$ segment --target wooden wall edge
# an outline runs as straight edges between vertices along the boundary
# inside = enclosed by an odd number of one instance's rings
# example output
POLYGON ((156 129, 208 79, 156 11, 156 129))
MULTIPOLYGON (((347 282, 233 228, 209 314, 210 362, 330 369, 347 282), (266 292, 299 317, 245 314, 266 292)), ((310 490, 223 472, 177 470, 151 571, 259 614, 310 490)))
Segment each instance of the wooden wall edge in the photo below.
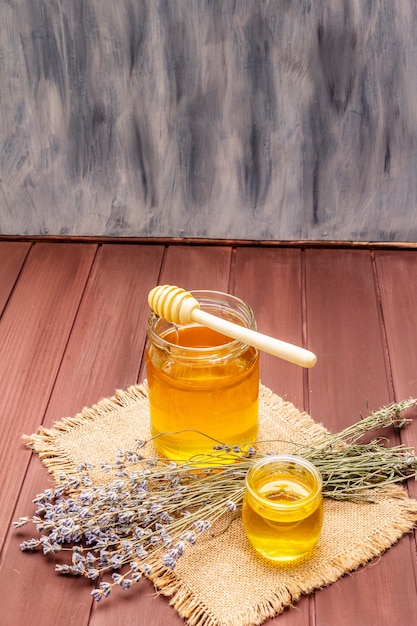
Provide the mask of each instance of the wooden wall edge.
POLYGON ((390 249, 413 250, 417 249, 417 242, 385 242, 363 241, 317 240, 259 240, 223 239, 151 237, 117 237, 95 236, 83 236, 5 235, 0 235, 0 243, 5 241, 41 243, 88 243, 111 244, 124 244, 169 245, 192 245, 245 247, 310 248, 339 248, 344 249, 348 248, 363 249, 390 249))

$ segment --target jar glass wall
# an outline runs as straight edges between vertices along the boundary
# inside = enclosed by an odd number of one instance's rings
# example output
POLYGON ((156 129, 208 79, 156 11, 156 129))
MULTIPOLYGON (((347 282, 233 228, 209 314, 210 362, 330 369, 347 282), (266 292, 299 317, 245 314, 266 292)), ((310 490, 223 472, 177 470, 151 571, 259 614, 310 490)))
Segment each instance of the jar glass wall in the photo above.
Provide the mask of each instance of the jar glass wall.
MULTIPOLYGON (((195 455, 213 453, 213 447, 218 442, 230 445, 252 444, 256 439, 258 426, 259 355, 256 349, 198 324, 175 326, 152 313, 149 318, 147 333, 148 339, 145 353, 150 406, 151 435, 156 437, 155 444, 160 455, 173 459, 185 460, 195 455)), ((191 291, 192 295, 199 301, 201 309, 219 317, 256 331, 256 322, 252 311, 246 303, 230 294, 208 291, 191 291)))
POLYGON ((263 556, 272 561, 293 561, 312 551, 320 536, 323 522, 322 478, 316 467, 302 458, 290 455, 275 455, 265 457, 255 463, 246 476, 246 490, 243 502, 242 517, 245 532, 250 543, 263 556))

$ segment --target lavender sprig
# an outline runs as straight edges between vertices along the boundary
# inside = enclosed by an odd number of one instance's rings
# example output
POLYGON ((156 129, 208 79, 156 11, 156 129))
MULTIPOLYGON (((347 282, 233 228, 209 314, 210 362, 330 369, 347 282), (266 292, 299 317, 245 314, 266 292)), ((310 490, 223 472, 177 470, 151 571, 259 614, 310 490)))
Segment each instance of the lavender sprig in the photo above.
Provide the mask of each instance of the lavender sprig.
MULTIPOLYGON (((178 463, 157 457, 146 458, 142 455, 146 442, 140 441, 136 451, 119 451, 113 467, 104 461, 100 466, 109 476, 109 483, 95 484, 91 475, 94 468, 90 463, 80 464, 77 476, 61 475, 53 488, 49 488, 34 498, 35 515, 22 517, 14 523, 16 529, 32 522, 40 536, 21 542, 21 550, 40 550, 46 555, 68 551, 71 555, 70 563, 55 565, 56 571, 62 574, 81 575, 100 583, 91 593, 96 601, 109 596, 115 584, 127 591, 144 576, 149 576, 155 567, 173 570, 187 547, 195 544, 201 534, 209 532, 221 517, 237 515, 245 490, 245 476, 254 461, 264 455, 248 444, 232 447, 215 441, 213 452, 178 463), (110 580, 102 580, 106 572, 110 574, 110 580)), ((315 447, 300 447, 290 450, 315 464, 323 476, 323 496, 330 498, 353 500, 372 500, 371 489, 406 480, 416 474, 416 458, 413 450, 403 446, 385 447, 379 439, 362 445, 359 440, 364 433, 391 426, 402 427, 408 420, 401 418, 401 412, 417 405, 417 400, 412 399, 384 407, 340 433, 326 435, 315 447)))

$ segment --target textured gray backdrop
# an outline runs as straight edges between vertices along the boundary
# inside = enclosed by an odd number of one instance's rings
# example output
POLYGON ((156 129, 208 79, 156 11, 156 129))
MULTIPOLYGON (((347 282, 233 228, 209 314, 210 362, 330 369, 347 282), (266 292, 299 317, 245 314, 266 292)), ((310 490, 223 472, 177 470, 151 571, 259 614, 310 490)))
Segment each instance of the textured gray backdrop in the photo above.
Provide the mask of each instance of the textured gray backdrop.
POLYGON ((413 0, 217 0, 1 0, 0 9, 0 234, 104 235, 115 236, 177 236, 279 240, 293 239, 417 241, 417 2, 413 0))

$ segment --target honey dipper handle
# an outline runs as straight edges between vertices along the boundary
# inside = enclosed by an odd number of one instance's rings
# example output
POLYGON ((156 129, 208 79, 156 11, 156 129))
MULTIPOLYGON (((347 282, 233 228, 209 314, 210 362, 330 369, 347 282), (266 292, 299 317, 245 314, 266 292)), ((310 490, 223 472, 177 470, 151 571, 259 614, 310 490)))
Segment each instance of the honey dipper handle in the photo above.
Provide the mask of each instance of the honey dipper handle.
POLYGON ((256 348, 292 363, 304 367, 309 368, 315 365, 317 359, 315 354, 308 350, 233 323, 208 313, 196 307, 191 313, 191 319, 195 322, 204 325, 225 335, 243 342, 256 348))

